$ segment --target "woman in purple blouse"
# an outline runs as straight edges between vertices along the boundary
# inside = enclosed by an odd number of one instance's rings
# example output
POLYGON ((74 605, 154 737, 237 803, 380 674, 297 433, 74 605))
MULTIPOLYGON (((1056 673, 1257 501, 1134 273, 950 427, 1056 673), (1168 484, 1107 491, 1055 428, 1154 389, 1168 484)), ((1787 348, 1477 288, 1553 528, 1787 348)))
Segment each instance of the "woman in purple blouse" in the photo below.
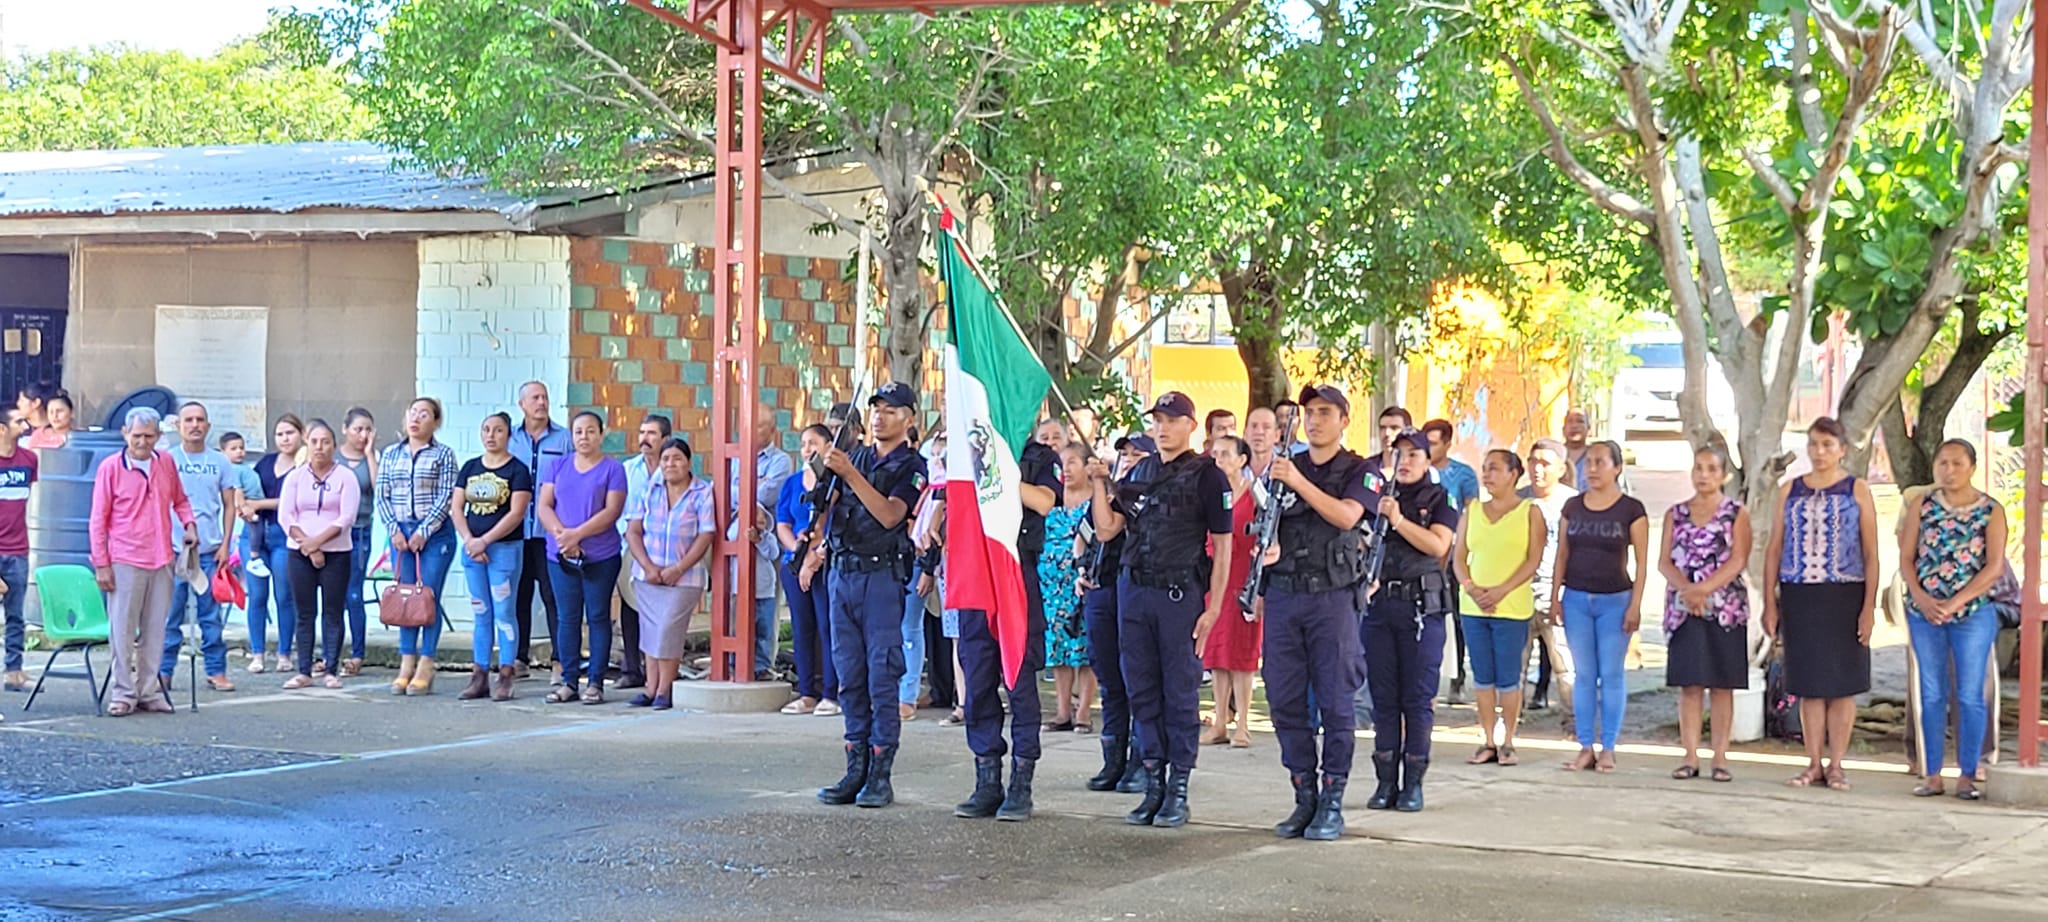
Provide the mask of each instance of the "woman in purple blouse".
POLYGON ((1723 449, 1711 446, 1696 450, 1691 473, 1695 494, 1686 502, 1673 506, 1666 515, 1660 569, 1668 586, 1663 623, 1668 639, 1666 686, 1680 688, 1680 732, 1685 755, 1672 777, 1683 780, 1699 777, 1698 751, 1707 698, 1711 698, 1712 781, 1733 781, 1725 763, 1732 728, 1733 690, 1747 687, 1749 664, 1748 624, 1749 603, 1743 574, 1753 539, 1748 511, 1723 491, 1730 465, 1723 449))
POLYGON ((601 452, 603 421, 595 412, 583 411, 573 419, 570 431, 575 454, 557 460, 541 475, 539 519, 545 530, 551 583, 556 599, 556 622, 553 640, 563 683, 548 696, 549 702, 564 703, 578 699, 579 672, 585 684, 580 693, 582 703, 595 705, 603 702, 603 681, 611 646, 611 598, 622 562, 622 540, 615 526, 624 509, 628 489, 625 467, 601 452), (582 654, 584 629, 588 625, 590 654, 586 665, 582 654))

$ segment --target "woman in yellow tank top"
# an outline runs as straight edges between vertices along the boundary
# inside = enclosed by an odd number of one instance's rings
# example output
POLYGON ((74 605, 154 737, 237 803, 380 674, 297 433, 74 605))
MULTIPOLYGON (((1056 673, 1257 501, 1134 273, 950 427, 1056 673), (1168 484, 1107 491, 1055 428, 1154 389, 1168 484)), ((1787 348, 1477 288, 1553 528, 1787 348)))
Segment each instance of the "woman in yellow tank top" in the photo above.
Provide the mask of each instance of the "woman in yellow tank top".
POLYGON ((1544 518, 1531 504, 1515 495, 1523 469, 1519 456, 1511 450, 1495 449, 1487 453, 1479 477, 1489 497, 1461 518, 1453 558, 1455 572, 1461 586, 1460 619, 1467 641, 1481 729, 1485 742, 1467 763, 1518 765, 1513 742, 1520 712, 1523 659, 1535 606, 1531 582, 1541 561, 1548 534, 1544 518), (1497 742, 1494 736, 1497 715, 1504 728, 1497 742))

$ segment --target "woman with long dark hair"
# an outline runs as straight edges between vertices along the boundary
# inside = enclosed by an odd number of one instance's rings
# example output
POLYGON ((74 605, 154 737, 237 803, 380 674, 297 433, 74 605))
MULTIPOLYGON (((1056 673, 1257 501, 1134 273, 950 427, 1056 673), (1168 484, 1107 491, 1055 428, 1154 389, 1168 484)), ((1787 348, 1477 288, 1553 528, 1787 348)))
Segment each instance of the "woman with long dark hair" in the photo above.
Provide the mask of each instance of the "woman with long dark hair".
POLYGON ((588 706, 603 702, 603 682, 611 645, 611 598, 622 562, 622 540, 614 525, 624 510, 628 477, 622 464, 602 453, 603 420, 595 412, 585 411, 575 415, 570 428, 574 453, 554 464, 539 486, 540 520, 546 530, 551 583, 556 595, 557 621, 553 636, 562 682, 546 700, 561 704, 579 699, 588 706), (589 657, 585 669, 583 643, 586 625, 589 633, 589 657))
POLYGON ((1925 797, 1943 795, 1942 769, 1951 695, 1957 712, 1957 797, 1970 801, 1982 798, 1975 780, 1987 731, 1986 673, 2000 627, 1988 595, 2004 571, 2008 525, 2004 507, 1971 484, 1977 460, 1973 445, 1954 438, 1938 447, 1934 467, 1936 485, 1904 512, 1907 528, 1902 529, 1900 561, 1913 568, 1908 587, 1908 631, 1918 668, 1920 741, 1925 780, 1913 793, 1925 797))
POLYGON ((365 652, 367 619, 364 586, 373 546, 374 502, 377 465, 375 454, 375 425, 373 416, 365 408, 355 407, 347 411, 339 446, 336 452, 337 460, 355 476, 360 493, 357 516, 350 530, 353 552, 350 557, 352 569, 347 587, 346 622, 350 645, 349 657, 340 664, 339 675, 350 678, 359 674, 365 652))
POLYGON ((1780 510, 1768 546, 1763 620, 1765 631, 1780 640, 1787 693, 1798 696, 1809 766, 1787 783, 1798 788, 1820 783, 1838 791, 1850 788, 1841 763, 1854 727, 1855 697, 1871 689, 1870 642, 1879 572, 1875 506, 1868 485, 1842 468, 1848 445, 1846 432, 1838 421, 1824 416, 1808 428, 1807 452, 1813 470, 1780 488, 1780 510))
MULTIPOLYGON (((351 533, 360 499, 355 477, 339 467, 336 460, 336 433, 324 420, 315 419, 307 429, 308 459, 285 476, 279 498, 278 517, 290 556, 287 575, 298 607, 296 674, 282 686, 287 689, 305 688, 314 682, 315 622, 320 623, 325 663, 339 661, 347 586, 353 553, 351 533)), ((337 690, 344 684, 332 671, 323 679, 326 687, 337 690)))
POLYGON ((709 586, 708 556, 718 531, 711 481, 692 476, 692 451, 685 440, 671 437, 659 447, 659 480, 649 484, 636 507, 627 511, 626 543, 634 561, 634 588, 640 620, 639 640, 648 669, 648 689, 630 700, 629 705, 664 710, 672 708, 672 690, 687 650, 688 627, 709 586))
POLYGON ((409 405, 405 417, 406 438, 389 447, 381 457, 375 502, 379 519, 389 532, 391 553, 400 583, 423 584, 435 592, 435 615, 426 627, 400 627, 401 669, 391 686, 392 694, 416 696, 431 694, 444 613, 441 599, 457 550, 456 534, 449 521, 452 500, 461 469, 453 450, 435 438, 444 417, 440 400, 420 396, 409 405))
POLYGON ((1625 716, 1628 692, 1624 667, 1630 639, 1640 627, 1641 604, 1649 571, 1647 513, 1641 502, 1620 489, 1623 460, 1620 446, 1610 440, 1592 444, 1585 454, 1584 492, 1568 500, 1562 511, 1552 610, 1561 621, 1575 666, 1574 711, 1576 736, 1582 751, 1563 767, 1577 772, 1591 767, 1605 774, 1616 770, 1615 748, 1625 716))
POLYGON ((271 607, 275 608, 278 637, 275 668, 281 672, 294 667, 291 656, 296 634, 296 619, 289 579, 290 553, 285 532, 278 522, 278 508, 284 479, 297 465, 306 426, 295 414, 280 415, 273 430, 273 451, 261 457, 255 466, 263 497, 246 504, 251 528, 251 552, 262 566, 260 574, 252 564, 249 573, 247 620, 250 640, 249 670, 253 675, 264 672, 265 635, 271 607))
POLYGON ((514 596, 524 560, 523 527, 526 510, 534 495, 533 478, 525 464, 508 452, 512 423, 509 415, 501 412, 486 417, 479 429, 484 452, 463 465, 450 507, 450 520, 461 543, 463 569, 472 603, 472 680, 459 697, 474 700, 489 694, 496 701, 512 698, 518 630, 514 596), (495 661, 498 668, 496 689, 488 687, 489 670, 495 661))
POLYGON ((814 424, 801 431, 800 450, 804 462, 797 473, 784 482, 776 507, 776 533, 783 551, 778 571, 791 619, 793 656, 796 662, 798 699, 783 707, 781 714, 838 716, 838 677, 833 663, 827 573, 822 569, 806 577, 798 572, 802 562, 796 556, 804 534, 811 527, 813 508, 808 496, 818 485, 819 460, 832 443, 832 431, 822 424, 814 424))

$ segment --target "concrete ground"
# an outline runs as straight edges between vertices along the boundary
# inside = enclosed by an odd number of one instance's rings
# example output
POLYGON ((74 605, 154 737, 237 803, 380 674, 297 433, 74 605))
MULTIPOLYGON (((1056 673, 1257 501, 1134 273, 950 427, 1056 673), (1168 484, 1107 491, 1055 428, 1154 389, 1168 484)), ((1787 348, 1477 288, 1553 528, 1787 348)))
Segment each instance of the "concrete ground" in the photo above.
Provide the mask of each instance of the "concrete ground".
POLYGON ((1205 749, 1193 787, 1195 825, 1176 831, 1126 827, 1120 818, 1137 798, 1082 790, 1100 755, 1095 738, 1048 734, 1035 818, 1023 825, 954 819, 949 809, 971 786, 971 762, 958 729, 939 727, 935 710, 906 725, 894 808, 876 811, 820 806, 812 792, 839 773, 838 720, 818 717, 722 716, 541 703, 544 681, 526 680, 512 703, 390 697, 376 669, 344 691, 281 692, 252 686, 173 716, 93 717, 83 685, 69 682, 22 716, 10 694, 0 743, 0 917, 8 920, 357 918, 362 919, 1234 919, 2006 919, 2037 918, 2048 884, 2036 871, 2048 856, 2048 813, 1907 797, 1912 782, 1896 764, 1854 763, 1851 792, 1783 787, 1797 766, 1768 753, 1739 757, 1734 784, 1669 780, 1674 752, 1651 744, 1627 745, 1615 776, 1558 772, 1563 746, 1530 738, 1521 767, 1465 767, 1469 730, 1442 730, 1424 814, 1368 813, 1354 792, 1348 838, 1335 844, 1274 841, 1267 829, 1290 805, 1273 738, 1258 732, 1251 750, 1205 749))

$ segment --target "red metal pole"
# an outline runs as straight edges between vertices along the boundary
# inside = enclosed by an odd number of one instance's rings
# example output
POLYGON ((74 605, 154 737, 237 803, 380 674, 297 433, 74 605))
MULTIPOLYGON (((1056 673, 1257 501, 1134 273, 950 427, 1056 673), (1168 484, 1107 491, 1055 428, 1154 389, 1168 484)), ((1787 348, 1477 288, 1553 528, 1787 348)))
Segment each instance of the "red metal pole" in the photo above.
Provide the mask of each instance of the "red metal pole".
MULTIPOLYGON (((2048 188, 2048 102, 2048 44, 2037 34, 2033 39, 2033 89, 2029 143, 2029 270, 2027 294, 2024 439, 2023 532, 2020 546, 2022 557, 2022 621, 2020 631, 2019 721, 2018 760, 2022 767, 2037 767, 2040 759, 2041 719, 2042 533, 2042 489, 2044 438, 2044 358, 2048 358, 2048 204, 2041 193, 2048 188)), ((2033 23, 2039 25, 2048 15, 2048 0, 2033 0, 2033 23)))
POLYGON ((762 50, 760 43, 760 0, 728 0, 719 12, 721 34, 731 41, 718 46, 714 219, 715 223, 712 436, 714 462, 710 467, 717 507, 736 516, 718 539, 719 564, 712 569, 712 657, 710 678, 719 681, 750 681, 757 666, 753 662, 754 584, 757 558, 748 534, 754 522, 756 480, 754 426, 758 409, 755 362, 759 338, 762 50))

